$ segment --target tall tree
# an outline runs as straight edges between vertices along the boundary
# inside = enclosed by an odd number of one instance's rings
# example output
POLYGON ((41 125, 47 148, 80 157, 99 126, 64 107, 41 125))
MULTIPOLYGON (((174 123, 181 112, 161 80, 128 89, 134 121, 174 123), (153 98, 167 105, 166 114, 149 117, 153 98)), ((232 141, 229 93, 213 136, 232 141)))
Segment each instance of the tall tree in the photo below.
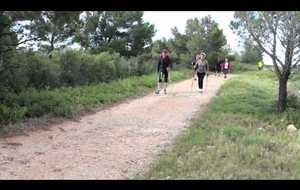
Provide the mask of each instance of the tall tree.
POLYGON ((232 29, 237 32, 240 36, 249 38, 255 42, 262 51, 271 57, 275 69, 274 69, 279 82, 279 89, 277 107, 277 111, 281 112, 285 111, 287 103, 287 85, 289 77, 291 73, 291 69, 300 62, 300 12, 292 11, 287 12, 271 11, 266 12, 249 11, 245 12, 235 12, 235 20, 231 22, 232 29), (281 58, 278 54, 278 47, 281 47, 284 51, 284 58, 281 58))
POLYGON ((175 27, 171 29, 172 34, 174 37, 175 38, 170 40, 171 45, 176 53, 179 55, 180 54, 185 54, 189 53, 189 49, 187 48, 187 44, 186 44, 189 38, 188 35, 182 34, 179 32, 177 27, 175 27))
POLYGON ((25 21, 29 21, 33 19, 37 16, 38 12, 24 11, 0 11, 0 84, 1 92, 5 94, 5 89, 17 89, 19 82, 24 82, 24 80, 17 80, 22 77, 16 77, 21 75, 20 72, 22 66, 19 62, 14 59, 16 55, 16 50, 19 45, 23 44, 28 41, 33 40, 27 33, 24 33, 24 24, 20 24, 25 21))
POLYGON ((154 26, 148 23, 144 23, 142 19, 143 13, 142 11, 95 11, 93 12, 85 12, 84 16, 81 20, 81 28, 77 35, 76 41, 80 43, 85 49, 89 49, 95 52, 110 51, 115 51, 125 56, 134 56, 145 51, 152 42, 152 38, 155 32, 154 26))
POLYGON ((30 34, 24 32, 25 27, 29 25, 27 23, 27 25, 21 22, 27 21, 31 22, 30 21, 38 17, 39 12, 25 11, 0 11, 0 54, 5 53, 14 49, 20 45, 26 43, 26 42, 31 40, 35 40, 35 38, 31 38, 30 34))
POLYGON ((27 29, 30 30, 31 35, 38 39, 38 45, 40 49, 45 51, 48 53, 52 52, 56 48, 61 48, 72 43, 73 42, 72 38, 74 38, 76 29, 79 25, 79 17, 81 12, 77 11, 42 11, 39 16, 31 22, 27 29))
POLYGON ((248 63, 255 64, 263 59, 263 53, 260 48, 253 44, 252 40, 246 39, 244 43, 244 49, 242 53, 241 58, 243 63, 248 63))
POLYGON ((215 62, 217 61, 217 57, 222 54, 223 55, 225 51, 225 46, 227 42, 222 30, 219 28, 217 23, 208 15, 208 16, 203 17, 200 21, 196 18, 188 20, 186 26, 186 35, 190 38, 187 42, 187 47, 192 55, 200 51, 204 51, 206 52, 208 57, 207 58, 210 65, 211 63, 214 69, 215 62))

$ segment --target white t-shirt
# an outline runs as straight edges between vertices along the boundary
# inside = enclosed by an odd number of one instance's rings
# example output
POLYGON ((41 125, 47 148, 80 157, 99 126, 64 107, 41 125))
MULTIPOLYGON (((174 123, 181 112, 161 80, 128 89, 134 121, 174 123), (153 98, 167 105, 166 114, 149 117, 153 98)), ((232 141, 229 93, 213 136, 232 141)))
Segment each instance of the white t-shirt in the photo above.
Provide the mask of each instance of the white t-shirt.
POLYGON ((227 62, 225 62, 224 67, 224 69, 228 69, 229 65, 229 63, 227 62))

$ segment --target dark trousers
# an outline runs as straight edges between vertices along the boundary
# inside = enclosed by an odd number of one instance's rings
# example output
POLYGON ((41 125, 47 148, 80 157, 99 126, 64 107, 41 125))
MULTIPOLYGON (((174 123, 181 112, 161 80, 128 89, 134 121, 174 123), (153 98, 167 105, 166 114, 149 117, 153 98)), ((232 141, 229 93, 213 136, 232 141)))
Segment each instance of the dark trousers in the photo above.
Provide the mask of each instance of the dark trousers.
POLYGON ((163 77, 164 78, 164 82, 166 82, 167 84, 168 80, 168 71, 166 70, 163 70, 159 71, 159 82, 162 82, 163 77))
POLYGON ((198 81, 198 85, 199 89, 203 89, 203 82, 205 75, 205 73, 198 73, 197 71, 198 81))

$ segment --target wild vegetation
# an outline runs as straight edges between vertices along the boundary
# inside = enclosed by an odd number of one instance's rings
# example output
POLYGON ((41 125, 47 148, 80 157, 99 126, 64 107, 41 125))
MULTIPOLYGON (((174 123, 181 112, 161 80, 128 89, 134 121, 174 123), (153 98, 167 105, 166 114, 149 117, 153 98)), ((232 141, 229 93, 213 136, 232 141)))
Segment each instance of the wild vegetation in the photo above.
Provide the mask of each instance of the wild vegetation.
MULTIPOLYGON (((293 124, 300 129, 300 99, 293 95, 288 96, 288 106, 285 114, 280 114, 275 111, 276 103, 276 93, 277 79, 274 73, 270 71, 256 72, 258 71, 247 71, 226 82, 221 88, 218 94, 208 107, 206 112, 201 114, 185 132, 178 137, 172 150, 163 153, 157 161, 153 163, 150 170, 143 174, 136 175, 136 179, 299 179, 300 175, 299 159, 300 157, 300 149, 299 132, 294 132, 291 133, 286 130, 287 125, 293 124)), ((299 73, 292 81, 290 85, 290 94, 296 94, 294 86, 299 84, 299 73)))

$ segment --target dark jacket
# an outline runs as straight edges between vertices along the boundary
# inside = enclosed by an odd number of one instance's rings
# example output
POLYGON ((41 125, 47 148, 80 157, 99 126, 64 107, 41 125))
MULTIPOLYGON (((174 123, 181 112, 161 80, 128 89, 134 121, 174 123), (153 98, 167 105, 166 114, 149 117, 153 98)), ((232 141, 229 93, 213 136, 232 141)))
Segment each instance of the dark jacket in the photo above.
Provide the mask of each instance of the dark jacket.
POLYGON ((165 59, 164 61, 162 57, 161 56, 158 62, 157 71, 158 72, 163 71, 163 72, 167 71, 167 67, 173 68, 172 67, 171 61, 169 57, 168 55, 165 59))

